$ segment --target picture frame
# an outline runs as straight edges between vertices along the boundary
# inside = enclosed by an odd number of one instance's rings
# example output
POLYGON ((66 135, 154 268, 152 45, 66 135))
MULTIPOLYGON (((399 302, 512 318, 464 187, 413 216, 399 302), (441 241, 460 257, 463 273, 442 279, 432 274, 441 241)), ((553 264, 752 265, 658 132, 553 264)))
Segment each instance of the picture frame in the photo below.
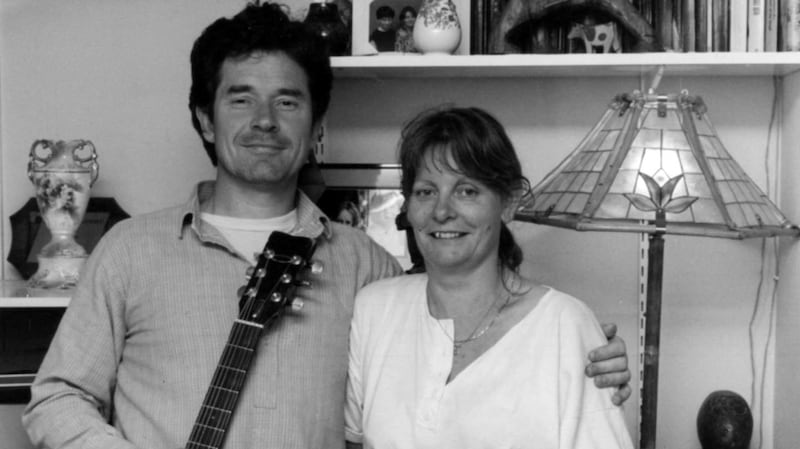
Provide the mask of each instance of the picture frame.
POLYGON ((0 367, 0 404, 24 404, 30 401, 30 387, 49 347, 51 341, 56 332, 59 323, 66 309, 62 307, 0 307, 0 360, 4 360, 0 367))
MULTIPOLYGON (((414 55, 418 53, 380 52, 370 44, 369 39, 370 34, 377 26, 376 12, 379 7, 384 5, 392 7, 395 12, 395 28, 401 9, 406 6, 412 6, 418 13, 423 0, 353 0, 352 19, 352 30, 351 47, 353 56, 358 56, 382 54, 414 55)), ((452 0, 456 7, 462 34, 460 43, 454 54, 459 55, 469 55, 471 42, 471 0, 452 0)))
POLYGON ((326 188, 317 203, 321 210, 331 219, 363 230, 400 262, 404 269, 410 269, 413 265, 409 247, 409 237, 404 225, 404 216, 400 218, 404 201, 400 186, 400 166, 396 164, 320 164, 319 166, 326 188))
MULTIPOLYGON (((30 198, 20 209, 9 217, 12 231, 12 240, 7 261, 18 270, 21 276, 26 279, 30 278, 36 271, 38 267, 38 254, 42 247, 50 241, 51 235, 43 220, 35 198, 30 198)), ((104 233, 121 220, 130 217, 128 213, 124 211, 114 199, 109 197, 91 197, 88 203, 87 210, 74 238, 89 254, 104 233)))

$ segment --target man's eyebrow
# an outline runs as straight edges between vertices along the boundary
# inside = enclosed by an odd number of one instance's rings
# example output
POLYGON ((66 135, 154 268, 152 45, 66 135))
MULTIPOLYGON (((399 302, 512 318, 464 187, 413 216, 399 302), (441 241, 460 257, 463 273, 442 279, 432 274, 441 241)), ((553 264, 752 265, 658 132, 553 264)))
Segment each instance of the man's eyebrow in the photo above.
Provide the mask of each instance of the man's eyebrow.
POLYGON ((227 88, 225 92, 226 95, 230 95, 242 93, 246 93, 253 92, 254 88, 250 85, 242 84, 240 85, 232 85, 227 88))
MULTIPOLYGON (((250 93, 255 91, 254 87, 245 83, 240 85, 232 85, 227 88, 224 95, 233 95, 243 93, 250 93)), ((302 89, 296 88, 282 88, 278 90, 278 95, 287 95, 297 97, 304 97, 305 95, 302 89)))

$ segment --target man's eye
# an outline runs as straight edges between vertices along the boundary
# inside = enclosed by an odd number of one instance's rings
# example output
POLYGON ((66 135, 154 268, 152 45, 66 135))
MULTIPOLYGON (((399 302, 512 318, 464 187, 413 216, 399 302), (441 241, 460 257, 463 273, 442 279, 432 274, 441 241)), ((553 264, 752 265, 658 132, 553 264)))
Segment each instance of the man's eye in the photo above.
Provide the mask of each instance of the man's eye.
POLYGON ((299 103, 295 100, 289 99, 283 99, 278 101, 278 107, 284 110, 292 110, 297 108, 299 103))
POLYGON ((251 102, 249 98, 243 97, 235 97, 230 100, 230 104, 234 105, 235 106, 248 106, 251 102))

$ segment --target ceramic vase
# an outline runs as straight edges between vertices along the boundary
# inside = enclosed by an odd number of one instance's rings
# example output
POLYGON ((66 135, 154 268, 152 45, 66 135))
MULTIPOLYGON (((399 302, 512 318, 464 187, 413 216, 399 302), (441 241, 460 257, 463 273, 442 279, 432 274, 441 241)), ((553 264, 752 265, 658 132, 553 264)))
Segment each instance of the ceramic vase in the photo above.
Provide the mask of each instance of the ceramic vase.
POLYGON ((416 48, 424 54, 451 54, 457 50, 461 40, 461 27, 455 4, 450 0, 423 0, 414 26, 413 37, 416 48))
POLYGON ((748 449, 753 429, 753 417, 750 409, 744 398, 734 392, 726 390, 718 390, 710 394, 704 401, 699 410, 697 418, 697 425, 698 437, 703 449, 748 449))
POLYGON ((350 32, 347 26, 341 19, 337 5, 335 3, 321 2, 310 3, 308 12, 304 22, 317 34, 322 37, 328 48, 330 56, 344 56, 350 54, 350 32))
POLYGON ((51 240, 38 252, 38 270, 28 281, 28 289, 57 290, 71 289, 77 282, 80 271, 88 255, 85 249, 75 241, 75 235, 84 217, 90 197, 90 189, 98 175, 97 153, 91 141, 81 140, 64 141, 36 140, 29 151, 28 176, 35 187, 37 204, 43 220, 51 235, 51 240))

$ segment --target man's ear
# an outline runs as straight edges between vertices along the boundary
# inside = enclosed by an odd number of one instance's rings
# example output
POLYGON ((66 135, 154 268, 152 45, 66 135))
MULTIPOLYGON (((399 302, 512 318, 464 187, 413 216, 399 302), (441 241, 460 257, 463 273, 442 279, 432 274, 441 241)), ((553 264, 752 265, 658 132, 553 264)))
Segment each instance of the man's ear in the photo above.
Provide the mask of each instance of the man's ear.
POLYGON ((210 143, 214 143, 215 139, 215 136, 213 124, 209 116, 206 111, 202 108, 196 107, 194 112, 196 116, 201 127, 203 139, 210 143))

